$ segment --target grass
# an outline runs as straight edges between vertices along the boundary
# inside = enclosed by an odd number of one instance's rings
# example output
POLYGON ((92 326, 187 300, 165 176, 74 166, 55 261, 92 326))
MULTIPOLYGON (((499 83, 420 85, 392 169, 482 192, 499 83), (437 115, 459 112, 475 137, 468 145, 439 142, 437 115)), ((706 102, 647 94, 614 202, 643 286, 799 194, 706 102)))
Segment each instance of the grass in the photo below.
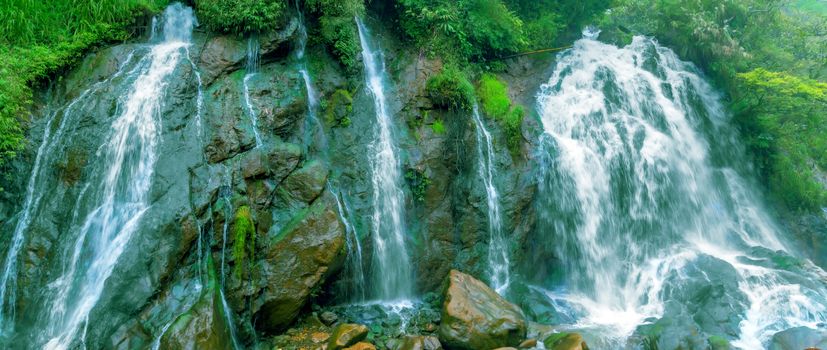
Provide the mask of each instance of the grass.
POLYGON ((137 18, 161 10, 167 0, 53 0, 47 1, 25 0, 0 0, 0 169, 25 147, 24 126, 28 121, 28 109, 32 101, 32 86, 61 70, 77 62, 88 49, 100 43, 123 40, 133 36, 129 30, 137 18))
POLYGON ((480 79, 477 91, 483 110, 488 116, 493 118, 501 125, 505 132, 508 147, 514 157, 519 153, 522 141, 521 126, 525 114, 522 106, 515 106, 508 95, 508 85, 492 74, 486 73, 480 79))

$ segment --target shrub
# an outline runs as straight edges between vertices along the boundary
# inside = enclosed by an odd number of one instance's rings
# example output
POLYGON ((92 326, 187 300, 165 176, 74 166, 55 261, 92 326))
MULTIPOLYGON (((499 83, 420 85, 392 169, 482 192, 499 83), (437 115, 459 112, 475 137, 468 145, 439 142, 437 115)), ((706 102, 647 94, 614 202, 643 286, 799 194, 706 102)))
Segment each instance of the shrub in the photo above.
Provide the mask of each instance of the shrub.
POLYGON ((484 111, 489 116, 493 118, 498 122, 505 132, 507 145, 513 156, 516 156, 519 152, 522 141, 521 126, 525 114, 522 106, 514 106, 512 109, 512 102, 508 95, 508 86, 494 75, 486 73, 481 77, 477 92, 484 111))
POLYGON ((248 206, 241 206, 236 213, 234 220, 234 225, 233 229, 234 237, 233 251, 234 263, 234 274, 238 277, 242 277, 243 268, 248 249, 250 253, 251 262, 254 258, 253 254, 255 249, 255 228, 250 209, 248 206), (249 239, 249 245, 247 242, 249 239))
POLYGON ((499 120, 505 118, 511 108, 511 102, 508 94, 507 85, 492 74, 483 74, 480 80, 478 89, 477 91, 484 111, 490 116, 499 120))
POLYGON ((284 19, 285 2, 278 0, 195 0, 199 20, 212 30, 230 33, 244 33, 259 32, 274 28, 280 25, 284 19))
POLYGON ((324 43, 330 48, 341 64, 351 71, 357 71, 359 65, 357 59, 358 55, 361 50, 358 33, 355 22, 355 18, 362 15, 364 11, 364 3, 359 0, 306 0, 306 6, 318 19, 320 27, 320 35, 324 43))
POLYGON ((460 109, 470 109, 474 99, 474 90, 473 86, 458 69, 451 67, 446 67, 439 73, 429 78, 426 84, 426 91, 429 97, 435 105, 443 108, 460 109))

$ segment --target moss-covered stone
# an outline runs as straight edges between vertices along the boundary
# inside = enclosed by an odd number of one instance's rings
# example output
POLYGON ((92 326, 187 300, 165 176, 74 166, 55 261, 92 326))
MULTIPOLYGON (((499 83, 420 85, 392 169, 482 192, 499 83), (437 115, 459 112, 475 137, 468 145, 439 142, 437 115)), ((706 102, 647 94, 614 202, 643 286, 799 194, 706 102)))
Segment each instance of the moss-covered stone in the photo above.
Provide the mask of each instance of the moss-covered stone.
POLYGON ((353 110, 353 98, 350 91, 343 89, 338 89, 331 95, 325 103, 324 114, 324 119, 327 125, 334 127, 346 127, 350 125, 350 116, 353 110))

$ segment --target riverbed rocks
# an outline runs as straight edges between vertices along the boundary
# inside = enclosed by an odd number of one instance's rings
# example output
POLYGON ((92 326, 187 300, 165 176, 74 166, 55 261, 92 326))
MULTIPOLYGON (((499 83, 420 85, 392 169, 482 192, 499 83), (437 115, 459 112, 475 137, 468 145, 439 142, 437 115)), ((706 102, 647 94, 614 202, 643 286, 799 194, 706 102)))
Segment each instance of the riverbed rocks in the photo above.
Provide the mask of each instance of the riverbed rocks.
POLYGON ((547 350, 590 350, 580 334, 576 333, 557 333, 550 336, 544 340, 544 345, 547 350))
POLYGON ((366 326, 357 324, 341 324, 335 328, 328 343, 327 350, 340 350, 352 346, 366 338, 369 331, 366 326))
POLYGON ((497 293, 480 281, 471 276, 453 269, 449 275, 449 279, 442 311, 442 321, 439 331, 439 337, 448 349, 491 349, 510 346, 516 347, 525 339, 527 326, 524 314, 516 305, 510 303, 501 297, 497 293))

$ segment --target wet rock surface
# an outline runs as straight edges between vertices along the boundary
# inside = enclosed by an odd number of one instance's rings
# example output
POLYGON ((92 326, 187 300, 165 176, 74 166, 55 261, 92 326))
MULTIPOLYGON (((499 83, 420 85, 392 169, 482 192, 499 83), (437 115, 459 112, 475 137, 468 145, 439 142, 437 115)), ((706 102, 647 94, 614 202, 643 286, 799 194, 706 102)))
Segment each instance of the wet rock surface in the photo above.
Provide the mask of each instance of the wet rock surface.
POLYGON ((526 337, 527 324, 523 312, 515 305, 505 300, 483 283, 466 274, 452 269, 442 311, 442 321, 439 331, 440 338, 449 349, 490 349, 509 346, 518 346, 526 337))

